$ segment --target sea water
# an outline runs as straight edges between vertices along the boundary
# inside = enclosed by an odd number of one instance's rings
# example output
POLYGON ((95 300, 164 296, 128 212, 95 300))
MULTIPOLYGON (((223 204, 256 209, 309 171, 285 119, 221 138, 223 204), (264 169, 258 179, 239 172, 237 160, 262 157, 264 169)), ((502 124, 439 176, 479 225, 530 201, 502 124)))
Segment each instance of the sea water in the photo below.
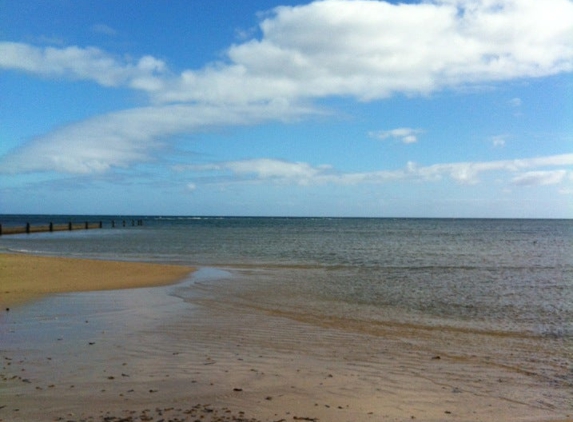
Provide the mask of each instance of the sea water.
MULTIPOLYGON (((104 221, 104 229, 0 236, 0 250, 73 257, 182 264, 208 269, 222 269, 209 279, 209 294, 240 305, 275 312, 308 322, 337 321, 348 329, 359 329, 372 333, 372 327, 390 326, 437 332, 441 336, 451 333, 463 333, 465 337, 442 340, 457 342, 456 348, 483 349, 483 341, 470 342, 483 334, 494 340, 481 352, 486 355, 496 348, 506 348, 499 363, 510 364, 510 354, 538 362, 531 367, 541 368, 541 363, 551 361, 551 366, 539 371, 573 386, 573 220, 301 218, 77 216, 0 216, 0 223, 9 224, 78 221, 104 221), (111 228, 110 220, 143 220, 143 225, 111 228)), ((177 293, 184 298, 192 293, 180 288, 177 293)), ((467 355, 481 350, 465 350, 467 355)))

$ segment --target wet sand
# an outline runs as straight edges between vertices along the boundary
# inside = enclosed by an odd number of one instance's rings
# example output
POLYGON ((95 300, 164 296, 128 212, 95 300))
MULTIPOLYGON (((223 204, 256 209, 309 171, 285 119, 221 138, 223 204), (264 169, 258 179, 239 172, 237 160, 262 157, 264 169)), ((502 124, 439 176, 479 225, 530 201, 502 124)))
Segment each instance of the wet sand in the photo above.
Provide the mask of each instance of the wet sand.
POLYGON ((551 388, 533 375, 515 369, 496 366, 479 357, 439 354, 423 346, 415 333, 400 333, 389 329, 383 335, 354 330, 334 324, 316 324, 243 305, 219 294, 213 277, 201 270, 178 285, 153 288, 67 294, 43 299, 0 314, 0 421, 60 420, 73 421, 311 421, 571 421, 571 395, 546 397, 551 388))
POLYGON ((149 264, 143 263, 121 262, 35 256, 20 254, 0 254, 0 310, 17 305, 49 294, 70 292, 118 289, 166 285, 179 281, 190 273, 192 269, 184 266, 149 264))

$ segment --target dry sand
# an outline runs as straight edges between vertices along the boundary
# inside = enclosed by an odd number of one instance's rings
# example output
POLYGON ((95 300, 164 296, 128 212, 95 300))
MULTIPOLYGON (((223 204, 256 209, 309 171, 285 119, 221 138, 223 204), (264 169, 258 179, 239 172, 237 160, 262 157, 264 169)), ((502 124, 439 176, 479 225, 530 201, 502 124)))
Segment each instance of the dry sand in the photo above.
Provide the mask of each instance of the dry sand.
POLYGON ((57 293, 119 289, 167 285, 179 281, 193 271, 189 267, 170 265, 63 258, 34 256, 22 254, 0 254, 0 310, 16 305, 50 294, 57 293))
POLYGON ((0 421, 207 421, 435 421, 571 421, 572 395, 568 393, 553 395, 549 386, 533 376, 518 369, 498 367, 479 357, 438 355, 421 346, 418 338, 390 330, 381 335, 298 321, 288 317, 250 308, 225 298, 212 285, 191 280, 175 286, 143 289, 82 293, 50 297, 0 314, 0 421))

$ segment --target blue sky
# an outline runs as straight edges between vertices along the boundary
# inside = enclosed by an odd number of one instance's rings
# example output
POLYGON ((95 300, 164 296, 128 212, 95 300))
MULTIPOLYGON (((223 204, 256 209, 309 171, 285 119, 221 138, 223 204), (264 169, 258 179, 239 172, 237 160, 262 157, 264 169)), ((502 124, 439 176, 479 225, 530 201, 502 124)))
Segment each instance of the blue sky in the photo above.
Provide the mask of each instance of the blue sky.
POLYGON ((416 2, 329 0, 312 2, 261 0, 233 2, 219 0, 153 1, 16 1, 0 0, 0 213, 54 213, 198 215, 573 218, 573 2, 569 0, 439 0, 416 2))

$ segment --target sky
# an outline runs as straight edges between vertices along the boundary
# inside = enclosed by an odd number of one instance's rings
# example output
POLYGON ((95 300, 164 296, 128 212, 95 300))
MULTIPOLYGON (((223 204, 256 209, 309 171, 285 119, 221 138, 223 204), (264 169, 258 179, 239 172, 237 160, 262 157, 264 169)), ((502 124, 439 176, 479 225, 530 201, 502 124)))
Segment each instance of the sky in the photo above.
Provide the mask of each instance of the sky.
POLYGON ((205 0, 140 1, 136 0, 0 0, 0 213, 262 216, 505 218, 573 218, 573 0, 442 0, 408 1, 342 0, 307 1, 251 0, 247 1, 205 0))

